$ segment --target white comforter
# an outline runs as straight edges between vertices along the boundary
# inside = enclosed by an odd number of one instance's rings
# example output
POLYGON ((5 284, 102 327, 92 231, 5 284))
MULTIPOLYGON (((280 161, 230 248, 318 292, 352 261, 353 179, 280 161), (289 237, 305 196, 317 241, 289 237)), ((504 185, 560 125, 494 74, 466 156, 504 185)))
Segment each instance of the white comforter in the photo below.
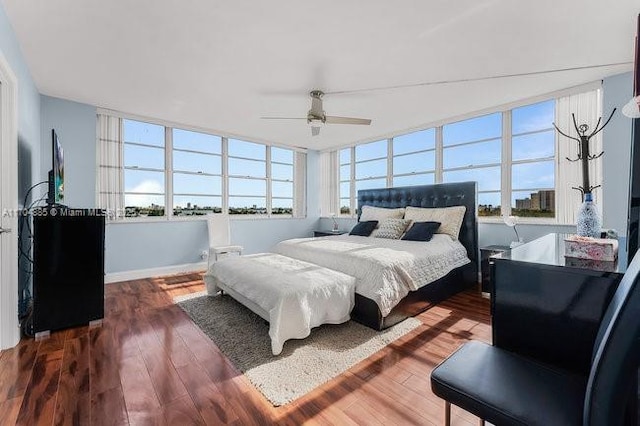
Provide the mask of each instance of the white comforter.
POLYGON ((355 278, 342 273, 302 261, 271 253, 225 258, 213 264, 205 276, 205 281, 208 294, 213 295, 217 293, 220 284, 252 302, 247 305, 245 300, 238 300, 269 321, 272 352, 275 356, 281 353, 285 341, 289 339, 300 339, 308 336, 313 328, 325 323, 336 324, 348 321, 354 304, 354 296, 355 278))
POLYGON ((422 242, 342 235, 317 238, 307 238, 286 240, 277 244, 272 251, 289 257, 306 261, 356 277, 356 292, 375 301, 378 305, 383 316, 388 315, 393 307, 412 290, 416 290, 444 276, 452 270, 470 262, 465 249, 461 243, 444 234, 436 234, 430 242, 422 242))

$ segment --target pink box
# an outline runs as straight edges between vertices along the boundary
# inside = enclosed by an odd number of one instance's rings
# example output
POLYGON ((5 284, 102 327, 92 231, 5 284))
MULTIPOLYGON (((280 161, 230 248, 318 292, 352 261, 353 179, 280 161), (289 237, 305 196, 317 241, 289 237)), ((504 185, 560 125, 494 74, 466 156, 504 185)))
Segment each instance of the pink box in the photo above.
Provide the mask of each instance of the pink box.
POLYGON ((564 239, 565 243, 565 256, 574 258, 607 261, 615 261, 618 253, 618 243, 617 239, 607 239, 584 237, 574 235, 570 235, 564 239))

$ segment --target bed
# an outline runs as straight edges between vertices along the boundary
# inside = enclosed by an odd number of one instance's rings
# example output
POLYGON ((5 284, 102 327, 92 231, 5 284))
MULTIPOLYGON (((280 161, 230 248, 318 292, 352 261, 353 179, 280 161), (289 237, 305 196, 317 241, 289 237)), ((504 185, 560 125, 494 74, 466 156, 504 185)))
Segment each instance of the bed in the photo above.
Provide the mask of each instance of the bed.
POLYGON ((214 263, 205 276, 206 289, 209 295, 216 295, 221 290, 268 322, 272 353, 277 356, 282 352, 284 343, 288 340, 305 338, 311 333, 312 329, 323 324, 339 324, 349 320, 354 303, 355 277, 311 263, 273 253, 262 253, 248 256, 232 256, 214 263))
POLYGON ((358 218, 364 206, 391 208, 412 206, 424 208, 462 206, 466 208, 458 240, 453 242, 447 235, 437 235, 428 243, 414 243, 415 247, 407 249, 406 245, 411 242, 352 236, 288 240, 277 245, 273 251, 286 256, 310 262, 348 274, 354 275, 357 279, 354 309, 351 314, 351 318, 379 331, 419 313, 456 293, 476 285, 478 280, 477 208, 476 182, 462 182, 408 187, 362 190, 358 192, 358 218), (439 264, 437 255, 433 264, 392 259, 396 252, 405 251, 414 257, 438 244, 448 250, 443 252, 443 256, 451 255, 455 259, 433 274, 431 268, 439 264), (391 306, 375 293, 375 289, 389 272, 405 284, 404 289, 397 286, 385 287, 384 292, 395 293, 390 295, 392 300, 391 306), (377 256, 379 263, 365 261, 357 254, 374 250, 389 250, 389 269, 381 268, 387 255, 377 256), (401 276, 408 273, 412 276, 408 279, 401 276))
POLYGON ((329 304, 337 306, 336 297, 344 299, 351 318, 376 330, 382 330, 423 311, 456 293, 476 285, 478 281, 478 260, 476 206, 477 193, 475 181, 397 188, 362 190, 358 192, 358 218, 364 206, 394 208, 410 206, 424 208, 465 206, 464 215, 457 240, 445 234, 435 234, 430 242, 405 241, 371 237, 339 236, 285 240, 273 248, 273 253, 220 261, 213 265, 205 276, 208 294, 216 294, 220 288, 268 321, 276 323, 271 331, 273 353, 278 354, 285 339, 305 337, 314 326, 324 323, 338 323, 349 318, 344 313, 328 314, 329 304), (302 329, 288 330, 289 321, 280 321, 271 314, 286 311, 308 317, 302 329), (344 296, 344 289, 349 289, 349 301, 344 296), (297 270, 304 270, 307 275, 300 275, 297 270))

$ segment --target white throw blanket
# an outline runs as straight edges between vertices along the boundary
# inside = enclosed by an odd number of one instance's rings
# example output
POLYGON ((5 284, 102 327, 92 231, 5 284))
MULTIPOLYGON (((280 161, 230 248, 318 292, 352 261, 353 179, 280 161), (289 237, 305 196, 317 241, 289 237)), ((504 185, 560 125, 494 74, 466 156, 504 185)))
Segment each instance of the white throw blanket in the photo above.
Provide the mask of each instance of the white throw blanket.
POLYGON ((445 234, 436 234, 430 242, 421 242, 345 235, 316 238, 307 238, 287 240, 277 244, 272 251, 290 257, 306 261, 356 277, 356 292, 376 302, 383 316, 388 315, 393 307, 412 290, 416 290, 444 276, 454 269, 469 263, 465 247, 458 241, 445 234))
POLYGON ((325 323, 336 324, 348 321, 354 305, 355 278, 314 264, 271 253, 225 258, 213 264, 205 276, 205 281, 208 294, 213 295, 217 293, 219 284, 231 289, 255 304, 264 311, 260 316, 266 316, 270 324, 269 334, 271 338, 273 355, 277 355, 282 351, 284 342, 289 339, 300 339, 308 336, 313 328, 325 323))

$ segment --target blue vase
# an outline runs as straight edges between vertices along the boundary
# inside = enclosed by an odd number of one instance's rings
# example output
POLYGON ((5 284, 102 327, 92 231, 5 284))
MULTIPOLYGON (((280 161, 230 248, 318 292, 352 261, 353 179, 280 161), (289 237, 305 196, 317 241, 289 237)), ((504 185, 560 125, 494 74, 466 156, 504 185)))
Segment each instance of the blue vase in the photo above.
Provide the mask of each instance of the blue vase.
POLYGON ((596 206, 593 202, 592 193, 585 193, 584 201, 578 212, 577 219, 577 235, 588 237, 599 238, 601 231, 601 223, 596 206))

